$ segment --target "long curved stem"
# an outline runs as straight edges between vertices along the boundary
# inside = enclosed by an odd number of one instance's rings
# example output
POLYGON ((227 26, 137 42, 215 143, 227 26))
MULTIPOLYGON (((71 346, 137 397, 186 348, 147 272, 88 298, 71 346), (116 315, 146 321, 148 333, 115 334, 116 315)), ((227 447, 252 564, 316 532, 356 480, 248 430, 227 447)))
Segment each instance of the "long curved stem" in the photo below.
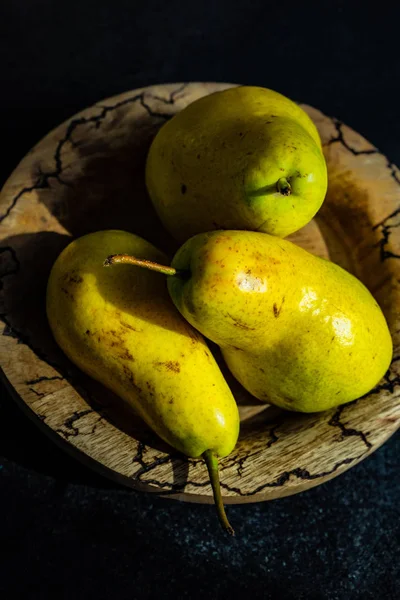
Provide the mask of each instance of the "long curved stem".
POLYGON ((221 493, 218 468, 218 460, 214 453, 210 450, 206 450, 203 455, 208 471, 213 492, 213 494, 219 520, 223 528, 231 535, 235 535, 234 529, 230 524, 226 515, 221 493))
POLYGON ((179 274, 176 269, 170 266, 164 265, 159 264, 152 261, 137 258, 133 256, 125 254, 115 254, 107 257, 103 264, 105 266, 110 266, 116 264, 129 264, 140 267, 155 271, 168 276, 175 276, 179 274))

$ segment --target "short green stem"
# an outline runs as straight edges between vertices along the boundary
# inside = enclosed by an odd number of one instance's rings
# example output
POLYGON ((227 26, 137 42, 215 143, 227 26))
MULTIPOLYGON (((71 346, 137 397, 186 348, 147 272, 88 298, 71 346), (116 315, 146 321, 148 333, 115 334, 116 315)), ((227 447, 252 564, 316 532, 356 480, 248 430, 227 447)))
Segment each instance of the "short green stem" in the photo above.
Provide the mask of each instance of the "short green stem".
POLYGON ((234 530, 230 524, 226 515, 221 493, 218 468, 218 460, 215 454, 210 450, 208 450, 203 453, 203 457, 205 461, 208 471, 213 492, 213 494, 219 520, 223 528, 231 535, 235 535, 234 530))
POLYGON ((292 190, 289 181, 285 178, 284 177, 279 179, 276 185, 277 189, 278 192, 285 196, 289 196, 290 195, 292 190))
POLYGON ((110 266, 116 264, 129 264, 140 267, 155 271, 168 276, 175 276, 179 274, 176 269, 170 266, 164 265, 159 264, 152 261, 137 258, 133 256, 125 254, 115 254, 107 257, 103 264, 105 266, 110 266))

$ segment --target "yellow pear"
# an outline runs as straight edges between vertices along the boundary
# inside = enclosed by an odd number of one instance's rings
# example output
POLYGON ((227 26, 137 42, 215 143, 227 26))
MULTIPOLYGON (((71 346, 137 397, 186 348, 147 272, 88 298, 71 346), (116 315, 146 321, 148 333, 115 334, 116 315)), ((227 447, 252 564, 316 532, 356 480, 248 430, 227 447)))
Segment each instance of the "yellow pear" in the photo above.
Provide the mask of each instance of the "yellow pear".
POLYGON ((190 457, 204 457, 208 466, 221 522, 228 531, 233 532, 224 513, 218 482, 217 458, 228 455, 236 444, 239 428, 238 410, 234 398, 202 336, 183 319, 171 301, 165 283, 159 275, 129 266, 120 265, 112 269, 104 267, 104 260, 112 253, 128 252, 140 257, 163 261, 166 257, 153 246, 137 236, 121 231, 111 230, 89 234, 70 243, 57 259, 50 274, 47 292, 47 315, 55 339, 67 356, 82 370, 112 390, 135 409, 153 430, 170 445, 190 457))

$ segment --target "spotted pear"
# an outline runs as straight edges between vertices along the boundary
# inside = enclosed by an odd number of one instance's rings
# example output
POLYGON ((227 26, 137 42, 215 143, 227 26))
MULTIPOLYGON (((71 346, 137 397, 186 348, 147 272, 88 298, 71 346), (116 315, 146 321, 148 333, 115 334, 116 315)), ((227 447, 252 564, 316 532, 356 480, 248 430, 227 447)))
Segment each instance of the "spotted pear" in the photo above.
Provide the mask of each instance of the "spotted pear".
POLYGON ((234 398, 202 336, 180 315, 171 301, 164 282, 157 274, 122 265, 111 268, 104 268, 104 261, 111 254, 125 252, 156 261, 165 261, 166 257, 152 245, 139 237, 123 231, 109 230, 86 235, 70 243, 56 260, 49 278, 47 292, 47 315, 55 339, 67 356, 83 371, 109 388, 135 409, 151 428, 167 443, 189 457, 204 457, 209 471, 220 520, 226 531, 233 533, 225 514, 219 486, 217 457, 224 457, 232 451, 237 441, 239 426, 238 410, 234 398))

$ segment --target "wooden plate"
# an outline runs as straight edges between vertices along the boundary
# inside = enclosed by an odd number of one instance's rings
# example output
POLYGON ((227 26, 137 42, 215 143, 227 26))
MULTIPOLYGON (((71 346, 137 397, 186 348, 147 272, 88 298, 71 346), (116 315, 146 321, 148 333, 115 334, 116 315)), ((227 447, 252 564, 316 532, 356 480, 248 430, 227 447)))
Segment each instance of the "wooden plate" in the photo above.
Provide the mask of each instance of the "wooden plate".
MULTIPOLYGON (((159 225, 145 192, 144 165, 148 147, 158 128, 175 113, 199 97, 230 85, 193 83, 148 87, 123 94, 94 105, 52 131, 22 160, 5 185, 0 196, 0 253, 1 311, 0 363, 16 399, 47 433, 82 460, 122 483, 192 501, 208 502, 213 498, 203 460, 187 460, 164 446, 134 415, 127 412, 112 394, 79 372, 64 356, 51 337, 45 315, 45 286, 50 269, 59 252, 75 237, 100 229, 121 228, 139 234, 171 254, 176 246, 159 225)), ((293 414, 260 404, 235 386, 234 391, 240 404, 242 427, 237 449, 221 463, 221 481, 226 502, 239 503, 265 500, 299 492, 336 476, 374 452, 397 428, 400 416, 399 387, 400 363, 399 341, 400 221, 400 171, 364 138, 335 119, 329 118, 311 107, 304 106, 320 130, 329 172, 329 192, 317 219, 293 237, 296 242, 320 255, 327 256, 355 274, 368 286, 384 310, 393 335, 395 354, 389 373, 367 397, 322 414, 293 414)))

